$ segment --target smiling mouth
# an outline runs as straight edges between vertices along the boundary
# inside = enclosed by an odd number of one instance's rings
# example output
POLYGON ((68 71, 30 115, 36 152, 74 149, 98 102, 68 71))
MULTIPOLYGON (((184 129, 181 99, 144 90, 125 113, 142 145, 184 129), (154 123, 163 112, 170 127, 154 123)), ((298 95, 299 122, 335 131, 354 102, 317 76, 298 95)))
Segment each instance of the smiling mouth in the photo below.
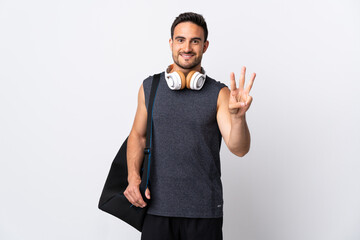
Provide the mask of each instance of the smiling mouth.
POLYGON ((195 55, 193 54, 189 54, 181 53, 180 55, 185 59, 189 59, 195 55))

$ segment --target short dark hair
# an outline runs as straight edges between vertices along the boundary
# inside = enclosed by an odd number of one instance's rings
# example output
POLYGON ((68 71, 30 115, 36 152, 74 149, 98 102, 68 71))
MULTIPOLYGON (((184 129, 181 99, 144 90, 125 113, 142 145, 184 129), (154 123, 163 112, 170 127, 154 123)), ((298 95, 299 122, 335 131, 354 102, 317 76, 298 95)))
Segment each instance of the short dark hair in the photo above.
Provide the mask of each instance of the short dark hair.
POLYGON ((190 12, 187 12, 180 14, 174 21, 171 27, 171 37, 173 40, 174 31, 175 27, 180 23, 185 22, 191 22, 203 28, 204 32, 204 38, 205 43, 207 41, 208 33, 207 25, 205 20, 202 15, 196 13, 190 12))

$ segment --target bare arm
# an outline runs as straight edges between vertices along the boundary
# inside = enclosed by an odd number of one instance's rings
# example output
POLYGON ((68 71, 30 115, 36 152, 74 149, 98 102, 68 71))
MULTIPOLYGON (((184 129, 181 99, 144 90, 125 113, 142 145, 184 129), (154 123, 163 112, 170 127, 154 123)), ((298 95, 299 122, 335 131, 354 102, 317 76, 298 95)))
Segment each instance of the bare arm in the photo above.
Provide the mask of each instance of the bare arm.
POLYGON ((251 139, 249 130, 247 124, 245 115, 251 104, 252 98, 249 94, 256 75, 254 72, 246 88, 244 88, 246 67, 242 67, 239 88, 236 88, 235 77, 233 73, 231 75, 231 91, 227 88, 221 89, 218 99, 218 106, 217 119, 220 130, 226 144, 231 152, 238 156, 242 157, 249 151, 251 139))
MULTIPOLYGON (((141 182, 140 169, 143 161, 145 144, 146 144, 146 134, 147 112, 143 87, 141 84, 138 94, 138 104, 136 113, 133 125, 130 134, 128 138, 127 147, 128 180, 129 184, 127 188, 124 192, 125 197, 134 205, 138 207, 143 207, 147 204, 144 202, 139 190, 139 186, 141 182)), ((149 200, 150 197, 150 193, 148 189, 147 190, 146 195, 149 200)))

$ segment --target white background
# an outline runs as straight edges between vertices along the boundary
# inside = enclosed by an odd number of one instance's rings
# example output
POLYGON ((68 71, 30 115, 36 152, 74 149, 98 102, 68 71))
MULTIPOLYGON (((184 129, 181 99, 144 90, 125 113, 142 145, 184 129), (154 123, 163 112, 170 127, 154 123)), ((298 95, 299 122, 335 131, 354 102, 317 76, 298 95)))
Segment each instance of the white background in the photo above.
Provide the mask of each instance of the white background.
POLYGON ((243 65, 247 67, 247 80, 253 71, 257 76, 251 94, 255 98, 246 118, 253 138, 251 150, 243 159, 231 154, 223 143, 221 152, 224 193, 224 239, 261 240, 360 240, 360 165, 359 161, 360 123, 360 2, 356 0, 250 1, 162 1, 76 0, 51 1, 0 0, 0 144, 0 240, 139 239, 140 233, 110 215, 98 210, 97 205, 110 165, 122 142, 129 133, 135 113, 138 88, 147 76, 163 71, 172 60, 168 44, 171 25, 176 16, 185 11, 202 13, 208 24, 210 46, 203 59, 203 65, 209 75, 229 85, 229 73, 234 70, 237 80, 243 65))

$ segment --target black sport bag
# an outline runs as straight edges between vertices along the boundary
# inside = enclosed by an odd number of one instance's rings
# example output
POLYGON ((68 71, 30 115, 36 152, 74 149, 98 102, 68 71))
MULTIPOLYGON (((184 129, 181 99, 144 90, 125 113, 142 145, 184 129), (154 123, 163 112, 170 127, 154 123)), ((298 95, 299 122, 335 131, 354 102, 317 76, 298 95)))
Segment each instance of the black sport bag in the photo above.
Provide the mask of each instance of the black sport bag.
POLYGON ((114 216, 119 218, 132 226, 142 232, 142 227, 148 204, 148 200, 145 196, 145 192, 149 182, 150 172, 151 155, 152 119, 152 113, 156 92, 160 78, 160 74, 155 74, 153 78, 148 106, 147 128, 146 137, 146 147, 144 150, 144 158, 141 173, 141 177, 140 192, 143 198, 147 203, 146 208, 139 208, 132 205, 123 194, 128 185, 127 176, 128 178, 127 159, 127 143, 128 137, 123 143, 113 161, 107 178, 99 201, 98 208, 114 216))

